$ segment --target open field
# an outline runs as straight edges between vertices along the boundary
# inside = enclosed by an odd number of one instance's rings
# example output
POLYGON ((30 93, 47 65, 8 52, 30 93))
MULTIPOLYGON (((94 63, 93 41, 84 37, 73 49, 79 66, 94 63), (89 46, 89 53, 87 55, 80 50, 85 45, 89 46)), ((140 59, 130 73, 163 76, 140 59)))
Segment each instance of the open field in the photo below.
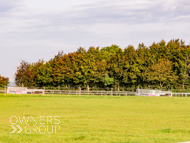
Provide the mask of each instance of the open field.
POLYGON ((190 98, 168 97, 125 97, 97 96, 84 96, 52 95, 45 95, 44 97, 40 95, 9 95, 5 96, 1 93, 0 98, 0 142, 9 142, 13 143, 20 142, 62 142, 87 143, 91 142, 110 143, 164 143, 190 141, 190 98), (59 127, 56 132, 45 132, 46 126, 55 126, 55 120, 53 119, 54 123, 48 122, 45 118, 59 116, 57 124, 59 127), (16 118, 23 117, 32 117, 34 120, 27 124, 17 122, 16 118), (23 129, 21 133, 11 133, 14 129, 9 125, 18 125, 23 129), (40 128, 41 125, 41 131, 38 130, 34 131, 34 126, 40 128), (35 122, 38 118, 41 122, 35 122), (26 128, 29 123, 30 128, 26 128))

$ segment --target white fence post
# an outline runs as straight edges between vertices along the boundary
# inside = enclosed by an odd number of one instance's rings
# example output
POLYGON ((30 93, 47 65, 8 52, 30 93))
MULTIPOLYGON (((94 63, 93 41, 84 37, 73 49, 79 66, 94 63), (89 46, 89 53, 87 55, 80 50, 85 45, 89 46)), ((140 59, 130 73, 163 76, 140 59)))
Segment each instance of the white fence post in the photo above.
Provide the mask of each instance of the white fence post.
POLYGON ((45 94, 45 88, 44 86, 43 97, 45 94))
POLYGON ((79 96, 81 96, 81 87, 79 87, 79 96))

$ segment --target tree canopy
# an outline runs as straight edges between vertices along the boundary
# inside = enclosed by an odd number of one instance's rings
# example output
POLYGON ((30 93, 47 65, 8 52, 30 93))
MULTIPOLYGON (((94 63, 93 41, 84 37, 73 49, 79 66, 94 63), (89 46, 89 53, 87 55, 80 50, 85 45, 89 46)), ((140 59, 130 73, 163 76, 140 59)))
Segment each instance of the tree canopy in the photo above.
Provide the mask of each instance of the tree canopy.
POLYGON ((87 50, 81 47, 75 52, 70 53, 66 54, 63 52, 59 52, 55 57, 50 60, 46 62, 40 60, 36 63, 29 63, 22 61, 15 74, 15 80, 17 85, 22 86, 29 86, 38 87, 49 86, 49 87, 53 86, 88 87, 86 86, 95 87, 118 87, 116 88, 125 87, 134 88, 138 87, 147 88, 189 88, 190 78, 189 79, 190 71, 190 46, 185 44, 184 40, 175 39, 177 40, 172 40, 167 43, 163 40, 157 43, 154 43, 148 47, 141 43, 136 49, 131 45, 122 50, 118 45, 113 45, 106 47, 101 48, 97 47, 91 47, 87 50))
POLYGON ((0 75, 0 88, 5 88, 3 87, 8 86, 9 82, 9 78, 4 77, 0 75))

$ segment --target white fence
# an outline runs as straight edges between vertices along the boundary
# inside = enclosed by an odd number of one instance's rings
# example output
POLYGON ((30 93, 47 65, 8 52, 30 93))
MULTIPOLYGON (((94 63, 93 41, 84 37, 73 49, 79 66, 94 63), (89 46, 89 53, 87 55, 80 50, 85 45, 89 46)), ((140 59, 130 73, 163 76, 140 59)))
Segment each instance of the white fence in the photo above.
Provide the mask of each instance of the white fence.
POLYGON ((5 93, 7 91, 5 90, 0 90, 0 93, 5 93))
POLYGON ((45 90, 45 88, 41 89, 33 89, 29 88, 29 89, 25 87, 8 87, 3 90, 0 90, 0 93, 17 94, 41 94, 45 95, 46 94, 52 94, 69 95, 102 95, 119 96, 165 96, 182 97, 190 97, 190 93, 186 92, 177 92, 173 93, 170 91, 153 90, 145 89, 137 89, 136 92, 128 91, 113 91, 113 89, 107 91, 103 90, 81 90, 81 88, 74 90, 57 90, 59 89, 53 90, 48 90, 50 89, 45 90))
POLYGON ((177 93, 172 93, 172 95, 170 96, 175 97, 175 96, 182 97, 188 97, 189 94, 190 96, 190 93, 179 93, 175 92, 177 93))
POLYGON ((121 96, 136 95, 136 92, 124 91, 95 91, 79 90, 45 90, 45 94, 58 94, 73 95, 106 95, 121 96))
POLYGON ((81 88, 78 89, 80 90, 45 90, 45 88, 43 89, 32 89, 25 87, 7 87, 7 94, 44 94, 42 95, 47 94, 56 94, 73 95, 104 95, 119 96, 123 96, 136 95, 136 92, 124 91, 114 91, 111 89, 110 91, 96 90, 81 90, 81 88))

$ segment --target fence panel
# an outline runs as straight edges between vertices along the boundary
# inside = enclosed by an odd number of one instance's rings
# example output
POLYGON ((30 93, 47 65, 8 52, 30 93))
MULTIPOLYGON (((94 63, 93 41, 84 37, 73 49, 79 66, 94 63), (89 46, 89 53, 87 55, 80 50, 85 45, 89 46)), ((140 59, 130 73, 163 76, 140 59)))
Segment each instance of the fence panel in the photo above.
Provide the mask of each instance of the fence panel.
POLYGON ((118 96, 125 96, 132 95, 136 95, 136 92, 124 91, 106 91, 96 90, 92 91, 84 90, 45 90, 45 94, 58 94, 73 95, 103 95, 118 96))
POLYGON ((0 93, 5 93, 5 90, 0 90, 0 93))

